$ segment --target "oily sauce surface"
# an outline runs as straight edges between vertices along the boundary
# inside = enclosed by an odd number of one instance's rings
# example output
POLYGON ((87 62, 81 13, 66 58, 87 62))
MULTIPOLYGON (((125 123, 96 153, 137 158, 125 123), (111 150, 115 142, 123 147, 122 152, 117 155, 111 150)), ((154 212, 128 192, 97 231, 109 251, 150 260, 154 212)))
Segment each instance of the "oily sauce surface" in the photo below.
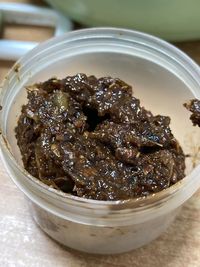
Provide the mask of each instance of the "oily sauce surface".
POLYGON ((21 113, 16 130, 16 136, 25 169, 43 182, 60 190, 82 197, 100 200, 120 200, 149 195, 167 188, 184 177, 185 159, 182 149, 170 130, 170 118, 166 116, 154 115, 140 105, 140 101, 132 95, 132 87, 118 78, 104 77, 98 79, 94 76, 87 76, 83 74, 78 74, 74 76, 69 76, 61 80, 54 78, 42 83, 32 85, 27 88, 28 96, 28 103, 22 107, 21 113))
POLYGON ((196 99, 193 99, 191 100, 187 103, 184 104, 185 107, 192 113, 190 117, 190 119, 192 122, 194 126, 199 126, 200 128, 200 100, 196 99))

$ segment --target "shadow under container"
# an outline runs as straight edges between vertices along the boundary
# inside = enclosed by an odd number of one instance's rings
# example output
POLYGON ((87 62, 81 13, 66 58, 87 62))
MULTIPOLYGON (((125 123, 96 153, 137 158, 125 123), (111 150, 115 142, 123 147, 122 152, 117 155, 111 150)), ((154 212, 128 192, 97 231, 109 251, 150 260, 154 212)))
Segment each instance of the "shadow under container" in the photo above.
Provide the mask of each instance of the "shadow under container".
POLYGON ((80 72, 97 76, 111 76, 120 78, 133 86, 134 95, 139 98, 144 106, 155 114, 169 115, 171 119, 171 127, 175 136, 183 147, 185 153, 190 153, 193 146, 197 146, 200 139, 200 130, 195 128, 189 120, 189 114, 182 105, 187 100, 195 97, 200 99, 200 76, 199 67, 186 55, 171 45, 157 38, 141 33, 128 30, 112 28, 95 28, 71 32, 45 42, 34 49, 17 62, 4 81, 1 91, 0 102, 3 108, 0 114, 0 122, 2 133, 0 139, 2 160, 9 174, 18 187, 23 191, 29 204, 30 212, 37 224, 51 237, 64 245, 84 252, 104 254, 120 253, 134 249, 144 245, 156 238, 167 228, 174 219, 183 203, 191 197, 200 188, 200 165, 191 170, 191 162, 187 163, 186 177, 175 185, 163 191, 145 198, 135 199, 124 201, 98 201, 81 198, 61 192, 49 187, 27 173, 23 167, 19 150, 17 146, 14 130, 21 110, 21 106, 27 102, 25 86, 56 76, 60 78, 80 72))

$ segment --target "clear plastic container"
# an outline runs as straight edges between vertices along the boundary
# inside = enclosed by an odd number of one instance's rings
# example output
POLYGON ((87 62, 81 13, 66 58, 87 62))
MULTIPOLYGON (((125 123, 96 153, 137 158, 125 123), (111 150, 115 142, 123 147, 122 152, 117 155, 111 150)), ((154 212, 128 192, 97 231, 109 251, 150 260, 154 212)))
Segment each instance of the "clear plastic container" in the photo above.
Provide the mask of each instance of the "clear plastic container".
POLYGON ((125 201, 98 201, 81 198, 60 192, 43 184, 24 170, 22 165, 21 158, 16 142, 14 131, 22 104, 26 103, 26 91, 24 87, 35 82, 43 81, 53 76, 62 77, 80 72, 96 75, 98 77, 108 75, 121 78, 133 86, 134 94, 141 99, 141 103, 155 114, 160 113, 171 117, 173 131, 186 153, 194 153, 195 148, 199 146, 200 134, 200 129, 193 127, 189 119, 189 114, 182 105, 186 101, 194 97, 200 98, 200 74, 199 67, 187 56, 171 45, 157 38, 141 33, 122 29, 106 28, 94 28, 68 33, 60 37, 54 38, 42 44, 37 47, 16 63, 6 78, 1 88, 0 103, 3 107, 0 116, 0 122, 2 133, 0 139, 2 159, 12 179, 25 194, 29 204, 30 212, 34 219, 45 232, 59 242, 69 247, 86 252, 106 254, 123 252, 131 250, 146 244, 160 235, 174 219, 179 209, 186 200, 191 197, 200 186, 200 165, 191 168, 195 158, 190 158, 187 163, 187 176, 175 185, 163 191, 143 199, 133 199, 125 201))

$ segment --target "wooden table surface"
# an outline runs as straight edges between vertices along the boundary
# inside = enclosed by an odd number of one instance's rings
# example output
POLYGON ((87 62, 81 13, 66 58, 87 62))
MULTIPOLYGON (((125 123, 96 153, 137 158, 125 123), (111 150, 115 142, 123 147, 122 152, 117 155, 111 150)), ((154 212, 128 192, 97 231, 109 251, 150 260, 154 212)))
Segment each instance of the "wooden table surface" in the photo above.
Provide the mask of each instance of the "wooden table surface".
MULTIPOLYGON (((91 267, 107 267, 125 267, 129 266, 138 267, 200 267, 200 191, 186 203, 177 219, 163 235, 148 245, 144 247, 128 253, 112 256, 102 256, 90 255, 74 251, 63 247, 53 241, 38 228, 33 221, 29 212, 23 195, 10 179, 0 160, 0 263, 0 267, 65 267, 91 267)), ((50 37, 52 34, 52 29, 40 29, 32 28, 31 35, 29 34, 30 30, 26 27, 12 26, 8 25, 4 31, 4 38, 12 39, 16 38, 24 40, 34 40, 41 41, 50 37)), ((180 48, 191 56, 194 60, 200 64, 200 41, 175 44, 180 48)), ((0 61, 0 81, 4 76, 12 65, 13 62, 0 61)), ((22 2, 41 3, 41 1, 22 1, 15 2, 22 2)))

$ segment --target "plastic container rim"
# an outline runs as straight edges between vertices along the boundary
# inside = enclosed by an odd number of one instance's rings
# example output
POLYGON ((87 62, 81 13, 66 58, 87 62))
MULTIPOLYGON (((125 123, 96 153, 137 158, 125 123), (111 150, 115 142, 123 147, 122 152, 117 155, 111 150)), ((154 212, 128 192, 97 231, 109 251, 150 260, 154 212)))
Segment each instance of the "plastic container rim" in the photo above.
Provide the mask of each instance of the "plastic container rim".
MULTIPOLYGON (((26 176, 28 180, 35 184, 42 191, 47 194, 50 194, 54 198, 56 197, 66 202, 71 201, 81 205, 86 204, 95 205, 98 209, 98 206, 104 206, 113 208, 115 210, 121 210, 131 208, 143 207, 144 209, 148 209, 154 205, 158 205, 164 202, 187 187, 189 187, 195 178, 197 179, 197 173, 200 173, 200 166, 197 166, 190 174, 180 181, 166 189, 160 192, 144 197, 136 198, 125 200, 107 201, 88 199, 71 195, 71 194, 61 192, 46 185, 31 175, 22 167, 18 164, 9 148, 5 138, 1 133, 0 140, 0 146, 1 148, 12 162, 17 169, 26 176)), ((200 70, 198 65, 189 57, 177 48, 176 47, 161 39, 148 34, 136 31, 118 28, 106 28, 108 27, 100 28, 98 27, 94 28, 78 30, 67 33, 61 36, 52 38, 42 43, 28 53, 16 62, 16 63, 8 73, 7 78, 3 82, 1 86, 0 100, 2 101, 2 97, 4 85, 8 78, 12 79, 13 75, 17 75, 14 71, 16 64, 22 64, 28 59, 30 60, 29 55, 40 53, 48 46, 48 48, 66 39, 70 41, 76 37, 76 40, 93 36, 97 38, 106 36, 107 37, 124 39, 122 38, 127 36, 135 42, 138 37, 145 42, 152 44, 152 48, 156 49, 156 45, 159 45, 160 49, 163 48, 169 52, 168 56, 177 56, 179 60, 187 63, 187 68, 184 67, 195 80, 200 87, 200 70)))

